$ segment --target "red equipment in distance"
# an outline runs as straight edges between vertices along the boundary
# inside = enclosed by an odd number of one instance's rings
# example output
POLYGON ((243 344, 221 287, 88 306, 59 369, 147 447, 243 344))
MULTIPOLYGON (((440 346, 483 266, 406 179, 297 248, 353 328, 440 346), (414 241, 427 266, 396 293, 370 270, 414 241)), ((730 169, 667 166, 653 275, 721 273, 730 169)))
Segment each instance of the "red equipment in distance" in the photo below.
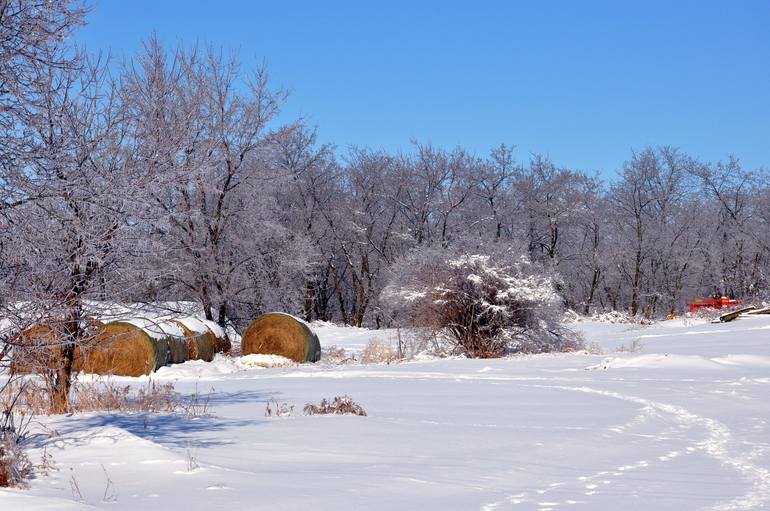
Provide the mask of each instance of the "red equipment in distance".
POLYGON ((742 304, 741 300, 734 300, 724 296, 717 299, 694 299, 688 301, 690 313, 703 308, 714 308, 716 309, 734 307, 742 304))

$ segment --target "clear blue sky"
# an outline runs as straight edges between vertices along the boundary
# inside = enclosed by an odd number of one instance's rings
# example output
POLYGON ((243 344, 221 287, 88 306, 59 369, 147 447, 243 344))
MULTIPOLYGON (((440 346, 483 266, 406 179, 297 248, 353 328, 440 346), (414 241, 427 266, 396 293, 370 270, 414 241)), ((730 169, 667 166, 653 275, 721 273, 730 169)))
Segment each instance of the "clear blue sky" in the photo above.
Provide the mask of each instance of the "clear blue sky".
POLYGON ((481 155, 500 142, 518 145, 517 158, 527 160, 530 152, 544 152, 560 165, 613 175, 633 148, 661 144, 675 145, 709 162, 734 154, 748 167, 770 166, 770 1, 475 1, 371 2, 295 1, 94 0, 94 8, 78 38, 90 48, 111 48, 114 54, 131 56, 153 30, 165 44, 208 42, 239 51, 247 66, 266 59, 274 81, 293 91, 285 112, 289 116, 302 115, 319 128, 320 138, 343 149, 351 144, 391 150, 408 149, 410 138, 449 147, 461 145, 481 155))

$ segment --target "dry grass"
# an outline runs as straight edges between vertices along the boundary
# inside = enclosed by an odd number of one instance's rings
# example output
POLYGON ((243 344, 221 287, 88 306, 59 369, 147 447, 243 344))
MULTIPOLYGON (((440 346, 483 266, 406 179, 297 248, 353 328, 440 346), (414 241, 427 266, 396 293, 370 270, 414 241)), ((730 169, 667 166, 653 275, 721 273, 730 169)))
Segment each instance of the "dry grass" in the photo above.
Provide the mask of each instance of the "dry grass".
POLYGON ((395 348, 390 344, 374 338, 373 340, 369 341, 361 354, 360 362, 366 364, 381 363, 390 364, 399 360, 398 354, 395 348))
POLYGON ((617 347, 615 351, 622 353, 636 353, 640 351, 644 347, 640 339, 641 338, 636 338, 626 343, 628 344, 623 344, 617 347))
MULTIPOLYGON (((129 385, 123 386, 117 384, 107 377, 88 383, 75 383, 71 389, 70 400, 70 413, 80 413, 96 411, 149 412, 174 412, 180 410, 182 401, 180 395, 175 391, 172 383, 157 383, 151 380, 141 387, 133 388, 129 385)), ((0 394, 0 410, 12 410, 20 417, 50 414, 52 408, 48 393, 38 378, 30 377, 17 380, 0 394)))
POLYGON ((321 361, 328 364, 335 365, 344 365, 356 362, 355 356, 341 347, 334 345, 332 346, 322 348, 322 352, 321 361))
POLYGON ((294 405, 290 405, 287 403, 279 403, 274 399, 271 401, 270 399, 266 404, 265 417, 281 417, 292 416, 294 411, 294 405))
POLYGON ((180 400, 177 404, 177 408, 186 418, 194 418, 209 416, 209 408, 212 395, 215 389, 212 387, 209 393, 204 395, 199 392, 196 383, 196 390, 188 398, 180 400))
POLYGON ((141 412, 174 412, 180 407, 180 396, 175 391, 172 383, 159 384, 151 380, 145 385, 134 389, 129 386, 119 386, 107 378, 90 384, 76 384, 73 389, 72 400, 73 412, 108 411, 141 412))
POLYGON ((322 415, 326 414, 335 415, 349 415, 366 416, 367 414, 361 406, 353 401, 351 397, 345 395, 336 397, 330 402, 324 398, 317 406, 311 403, 306 404, 303 411, 307 415, 322 415))

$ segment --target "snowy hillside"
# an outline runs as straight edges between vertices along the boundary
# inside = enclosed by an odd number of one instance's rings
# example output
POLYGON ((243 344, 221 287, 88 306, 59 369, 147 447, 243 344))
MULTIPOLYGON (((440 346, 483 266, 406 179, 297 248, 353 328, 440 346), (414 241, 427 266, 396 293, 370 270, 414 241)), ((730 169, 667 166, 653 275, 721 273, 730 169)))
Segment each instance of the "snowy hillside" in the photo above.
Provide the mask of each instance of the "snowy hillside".
MULTIPOLYGON (((770 509, 770 317, 756 317, 723 324, 681 319, 649 326, 584 322, 569 325, 583 332, 593 353, 526 356, 494 360, 441 359, 398 364, 294 365, 275 360, 192 362, 160 370, 153 379, 174 382, 180 392, 210 394, 210 416, 194 418, 159 414, 89 414, 43 420, 39 429, 55 433, 53 438, 41 436, 31 455, 36 463, 45 452, 53 456, 56 469, 31 481, 30 490, 0 490, 0 509, 111 509, 118 510, 265 509, 608 510, 770 509), (346 393, 363 406, 368 416, 303 416, 302 406, 346 393), (293 416, 266 417, 267 403, 294 406, 293 416)), ((316 329, 324 348, 332 344, 359 352, 373 338, 388 342, 395 333, 323 325, 316 329)), ((147 378, 125 378, 117 381, 135 384, 147 378)))

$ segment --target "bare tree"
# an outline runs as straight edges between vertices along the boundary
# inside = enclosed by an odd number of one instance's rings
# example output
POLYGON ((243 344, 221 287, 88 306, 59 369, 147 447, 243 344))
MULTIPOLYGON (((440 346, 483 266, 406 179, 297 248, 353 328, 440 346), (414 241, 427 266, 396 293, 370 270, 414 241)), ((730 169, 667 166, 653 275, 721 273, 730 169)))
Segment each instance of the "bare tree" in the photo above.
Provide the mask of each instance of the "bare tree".
POLYGON ((227 327, 227 317, 239 315, 238 307, 246 306, 248 316, 264 305, 257 292, 271 286, 285 289, 285 282, 278 281, 275 270, 283 263, 301 273, 306 264, 302 258, 288 258, 286 251, 308 252, 300 236, 287 231, 279 222, 272 190, 280 172, 277 163, 277 142, 284 132, 293 129, 272 125, 287 94, 270 88, 266 69, 259 68, 244 82, 235 56, 227 57, 211 48, 205 51, 178 49, 170 61, 159 42, 153 38, 145 46, 145 50, 136 63, 128 66, 125 75, 125 94, 136 122, 134 137, 144 156, 141 163, 162 177, 168 186, 153 192, 156 206, 163 212, 165 220, 157 225, 155 234, 166 248, 173 263, 166 276, 166 293, 179 292, 202 303, 207 318, 227 327), (246 92, 238 92, 242 84, 246 92))
POLYGON ((123 112, 103 61, 95 60, 78 69, 45 65, 35 66, 36 103, 28 107, 31 113, 25 144, 31 150, 16 157, 16 167, 3 178, 15 195, 35 199, 6 212, 7 228, 3 233, 7 272, 4 284, 16 301, 8 304, 4 316, 18 319, 20 328, 34 324, 49 328, 53 354, 45 367, 53 412, 66 412, 76 349, 87 340, 89 319, 85 303, 129 284, 130 280, 118 282, 125 275, 116 270, 128 262, 128 255, 134 252, 131 240, 136 224, 132 211, 136 209, 144 183, 128 172, 122 142, 125 133, 123 112))

